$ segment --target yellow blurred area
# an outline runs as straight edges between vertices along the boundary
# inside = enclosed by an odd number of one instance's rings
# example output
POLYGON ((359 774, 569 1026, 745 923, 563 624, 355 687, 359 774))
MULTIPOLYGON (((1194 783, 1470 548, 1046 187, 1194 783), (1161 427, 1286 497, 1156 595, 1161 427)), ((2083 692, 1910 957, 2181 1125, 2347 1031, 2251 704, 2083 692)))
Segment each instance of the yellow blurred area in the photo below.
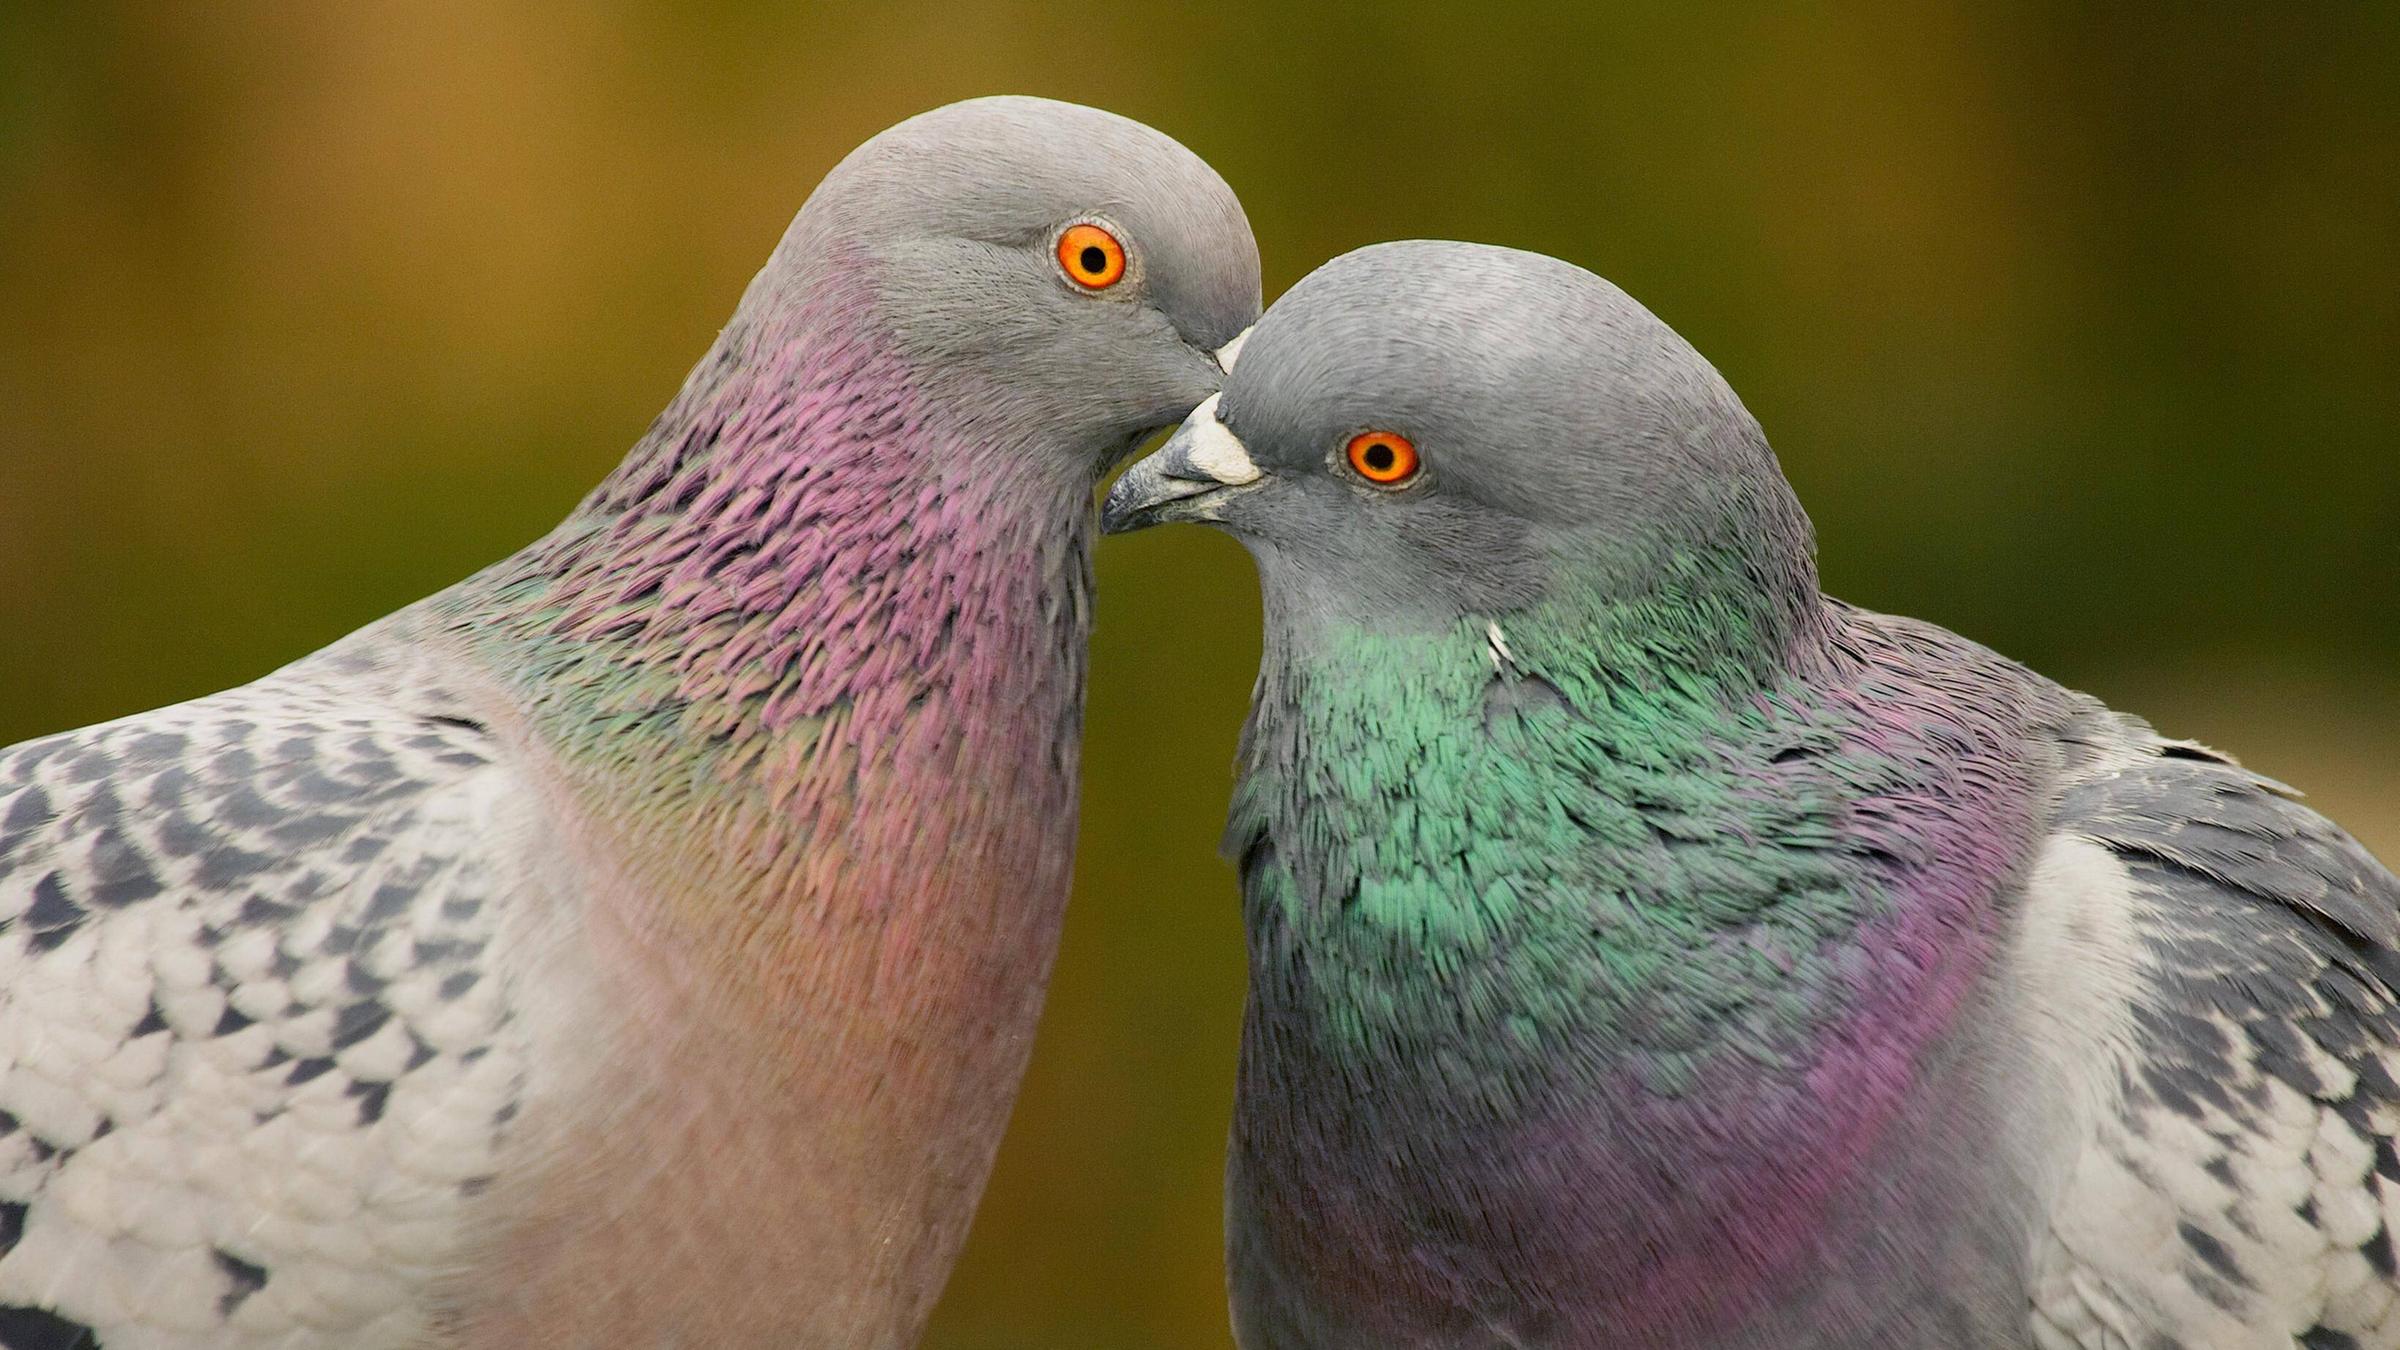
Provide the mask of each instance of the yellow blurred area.
MULTIPOLYGON (((1842 7, 1355 4, 701 3, 117 3, 0 8, 0 744, 237 684, 502 555, 547 528, 630 445, 702 351, 810 186, 846 149, 902 116, 966 95, 1017 90, 1091 102, 1154 123, 1212 160, 1248 201, 1274 294, 1330 254, 1384 237, 1466 237, 1556 252, 1618 280, 1711 354, 1762 419, 1818 522, 1829 590, 1946 624, 2293 783, 2389 857, 2400 853, 2400 7, 1872 3, 1842 7)), ((1106 545, 1080 889, 1033 1074, 975 1237, 930 1342, 941 1350, 1224 1348, 1217 1189, 1242 975, 1231 875, 1212 853, 1256 649, 1254 585, 1240 550, 1216 536, 1173 530, 1106 545)))

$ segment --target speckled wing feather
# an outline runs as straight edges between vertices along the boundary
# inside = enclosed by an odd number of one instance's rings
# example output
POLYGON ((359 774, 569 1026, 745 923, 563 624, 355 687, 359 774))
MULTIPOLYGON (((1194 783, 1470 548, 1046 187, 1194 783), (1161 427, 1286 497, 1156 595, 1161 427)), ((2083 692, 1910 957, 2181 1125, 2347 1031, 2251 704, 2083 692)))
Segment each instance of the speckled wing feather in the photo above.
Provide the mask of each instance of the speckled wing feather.
POLYGON ((462 1208, 488 1169, 521 1082, 491 956, 504 871, 493 862, 494 806, 520 790, 483 731, 409 670, 407 646, 372 630, 259 682, 196 702, 0 750, 0 1306, 0 1339, 13 1346, 96 1344, 115 1350, 404 1346, 426 1339, 426 1287, 458 1259, 462 1208))
POLYGON ((2103 899, 2121 902, 2126 1001, 2117 1030, 2082 1078, 2091 1109, 2033 1255, 2035 1334, 2039 1346, 2157 1350, 2389 1350, 2400 1345, 2400 1285, 2395 1282, 2394 1237, 2400 1206, 2400 882, 2336 826, 2294 802, 2287 790, 2193 746, 2149 740, 2071 789, 2062 805, 2062 835, 2092 852, 2090 870, 2107 875, 2103 899))

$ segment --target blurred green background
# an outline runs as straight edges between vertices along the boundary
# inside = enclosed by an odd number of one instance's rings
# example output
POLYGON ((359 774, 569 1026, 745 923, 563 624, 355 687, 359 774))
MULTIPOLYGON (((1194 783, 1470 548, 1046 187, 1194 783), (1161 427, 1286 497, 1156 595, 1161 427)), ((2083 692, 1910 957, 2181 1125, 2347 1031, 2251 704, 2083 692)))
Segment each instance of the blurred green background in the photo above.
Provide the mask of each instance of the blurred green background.
MULTIPOLYGON (((0 6, 0 743, 238 684, 515 548, 561 516, 663 406, 815 180, 849 147, 902 116, 976 92, 1029 91, 1096 103, 1156 124, 1207 156, 1248 200, 1273 295, 1327 255, 1380 238, 1449 235, 1554 251, 1618 280, 1711 354, 1766 425, 1819 525, 1829 590, 1942 622, 2299 785, 2388 857, 2400 853, 2400 5, 2275 4, 1433 5, 902 3, 25 3, 0 6)), ((940 1350, 1223 1348, 1218 1177, 1242 977, 1231 878, 1212 852, 1255 649, 1255 588, 1238 548, 1202 531, 1166 531, 1104 547, 1082 873, 1043 1043, 973 1244, 936 1324, 940 1350)))

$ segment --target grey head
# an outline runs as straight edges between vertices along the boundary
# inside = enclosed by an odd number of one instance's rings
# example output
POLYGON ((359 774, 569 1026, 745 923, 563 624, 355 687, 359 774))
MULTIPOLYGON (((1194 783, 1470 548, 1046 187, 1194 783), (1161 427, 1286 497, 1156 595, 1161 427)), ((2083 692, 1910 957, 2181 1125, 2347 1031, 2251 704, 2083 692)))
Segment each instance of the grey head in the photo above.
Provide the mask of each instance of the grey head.
POLYGON ((1510 614, 1572 589, 1625 598, 1683 584, 1786 593, 1794 606, 1816 602, 1811 531, 1757 424, 1716 370, 1662 321, 1607 280, 1555 258, 1500 247, 1413 240, 1368 247, 1326 263, 1277 301, 1248 337, 1220 395, 1200 405, 1165 446, 1127 471, 1107 500, 1103 527, 1117 533, 1171 520, 1207 521, 1241 538, 1258 560, 1271 608, 1338 614, 1357 625, 1449 627, 1461 618, 1510 614))
POLYGON ((1090 475, 1103 471, 1145 433, 1174 423, 1222 380, 1217 353, 1254 322, 1261 304, 1255 239, 1235 194, 1201 158, 1155 129, 1097 109, 1030 97, 989 97, 944 106, 896 125, 857 148, 818 186, 744 299, 732 328, 776 328, 828 293, 850 297, 897 345, 941 407, 972 410, 977 443, 1056 448, 1090 475), (1061 250, 1071 229, 1089 248, 1061 250))

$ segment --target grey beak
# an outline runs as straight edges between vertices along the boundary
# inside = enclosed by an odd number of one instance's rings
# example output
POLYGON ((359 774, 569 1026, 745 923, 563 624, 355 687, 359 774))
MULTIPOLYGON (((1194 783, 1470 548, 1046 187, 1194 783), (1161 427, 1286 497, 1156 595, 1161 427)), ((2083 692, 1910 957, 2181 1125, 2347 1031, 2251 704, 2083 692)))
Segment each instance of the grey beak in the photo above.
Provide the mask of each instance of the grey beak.
POLYGON ((1103 533, 1118 534, 1175 521, 1216 519, 1215 508, 1228 491, 1259 481, 1262 476, 1242 443, 1216 416, 1219 396, 1213 395, 1199 405, 1159 450, 1135 464, 1122 475, 1103 504, 1101 522, 1103 533))

